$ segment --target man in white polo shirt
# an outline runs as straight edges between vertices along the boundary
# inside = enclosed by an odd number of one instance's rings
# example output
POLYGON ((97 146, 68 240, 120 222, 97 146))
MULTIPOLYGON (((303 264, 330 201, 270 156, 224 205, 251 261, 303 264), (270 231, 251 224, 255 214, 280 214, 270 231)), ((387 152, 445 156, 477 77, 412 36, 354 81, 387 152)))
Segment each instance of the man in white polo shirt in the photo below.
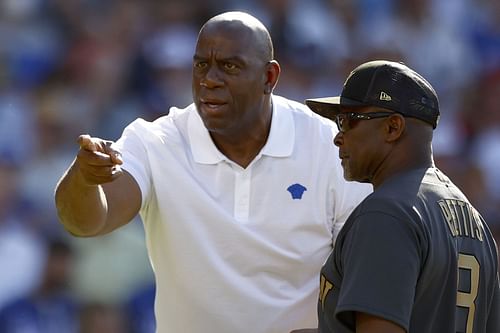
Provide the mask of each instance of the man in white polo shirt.
POLYGON ((318 325, 314 306, 317 300, 319 270, 332 248, 332 240, 352 210, 371 190, 371 186, 344 181, 337 150, 332 141, 336 131, 333 123, 314 114, 303 105, 272 94, 280 73, 280 67, 274 59, 271 38, 263 24, 250 15, 239 12, 229 12, 211 18, 200 31, 193 60, 193 104, 184 109, 172 108, 168 114, 151 123, 139 119, 130 124, 116 143, 85 135, 79 137, 80 152, 57 186, 56 203, 61 221, 69 232, 78 236, 93 236, 107 233, 127 223, 139 212, 145 226, 149 256, 156 276, 157 290, 155 305, 158 332, 276 333, 287 332, 295 327, 318 325))

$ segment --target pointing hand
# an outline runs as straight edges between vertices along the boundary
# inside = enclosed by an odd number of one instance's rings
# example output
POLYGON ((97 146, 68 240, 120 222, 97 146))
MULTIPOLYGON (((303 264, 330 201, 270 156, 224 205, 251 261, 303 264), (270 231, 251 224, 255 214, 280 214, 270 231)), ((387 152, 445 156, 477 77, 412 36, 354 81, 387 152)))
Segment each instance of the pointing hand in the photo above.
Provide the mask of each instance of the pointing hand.
POLYGON ((89 185, 94 185, 101 184, 113 181, 123 173, 120 166, 123 162, 121 155, 118 151, 114 150, 111 146, 113 142, 90 136, 85 134, 79 136, 78 141, 80 148, 76 158, 76 165, 80 172, 85 182, 89 185))

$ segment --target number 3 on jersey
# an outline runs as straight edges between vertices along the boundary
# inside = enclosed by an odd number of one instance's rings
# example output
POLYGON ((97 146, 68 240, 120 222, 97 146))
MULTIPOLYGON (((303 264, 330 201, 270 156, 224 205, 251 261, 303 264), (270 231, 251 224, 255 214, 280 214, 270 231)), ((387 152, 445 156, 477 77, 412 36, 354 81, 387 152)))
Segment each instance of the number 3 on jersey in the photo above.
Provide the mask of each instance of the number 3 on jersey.
POLYGON ((470 288, 468 292, 461 291, 457 289, 457 306, 467 308, 468 312, 466 323, 466 333, 473 333, 473 329, 475 309, 475 301, 477 296, 479 283, 479 278, 480 266, 475 256, 459 253, 458 260, 458 285, 460 285, 460 270, 467 270, 470 275, 470 288))

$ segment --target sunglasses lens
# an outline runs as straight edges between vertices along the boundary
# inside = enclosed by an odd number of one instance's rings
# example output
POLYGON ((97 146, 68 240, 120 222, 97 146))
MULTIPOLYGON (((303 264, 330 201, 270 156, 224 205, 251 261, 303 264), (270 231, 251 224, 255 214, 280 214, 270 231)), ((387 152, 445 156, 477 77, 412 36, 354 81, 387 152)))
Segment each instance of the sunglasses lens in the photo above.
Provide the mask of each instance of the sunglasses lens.
POLYGON ((395 112, 371 112, 363 113, 350 112, 346 113, 340 113, 336 115, 335 120, 339 131, 344 132, 349 130, 354 127, 357 122, 361 120, 368 120, 387 117, 393 115, 395 112))

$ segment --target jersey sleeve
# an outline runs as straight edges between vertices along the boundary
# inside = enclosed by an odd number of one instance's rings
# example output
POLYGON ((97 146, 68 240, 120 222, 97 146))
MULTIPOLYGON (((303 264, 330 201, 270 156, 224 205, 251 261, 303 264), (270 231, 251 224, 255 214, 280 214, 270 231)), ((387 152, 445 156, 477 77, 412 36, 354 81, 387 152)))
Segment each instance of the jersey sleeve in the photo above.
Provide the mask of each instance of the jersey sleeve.
POLYGON ((354 316, 354 312, 362 312, 386 319, 395 323, 408 330, 415 292, 415 288, 419 274, 421 263, 418 234, 411 224, 386 213, 378 212, 372 212, 359 215, 343 243, 340 260, 342 268, 343 276, 336 312, 337 318, 344 323, 349 322, 354 316))
POLYGON ((147 136, 147 122, 142 119, 137 119, 125 128, 122 135, 117 142, 113 144, 113 148, 117 150, 121 153, 124 162, 122 168, 131 174, 140 187, 142 199, 142 206, 144 206, 150 191, 150 171, 149 166, 147 163, 148 160, 147 149, 141 137, 147 136))

